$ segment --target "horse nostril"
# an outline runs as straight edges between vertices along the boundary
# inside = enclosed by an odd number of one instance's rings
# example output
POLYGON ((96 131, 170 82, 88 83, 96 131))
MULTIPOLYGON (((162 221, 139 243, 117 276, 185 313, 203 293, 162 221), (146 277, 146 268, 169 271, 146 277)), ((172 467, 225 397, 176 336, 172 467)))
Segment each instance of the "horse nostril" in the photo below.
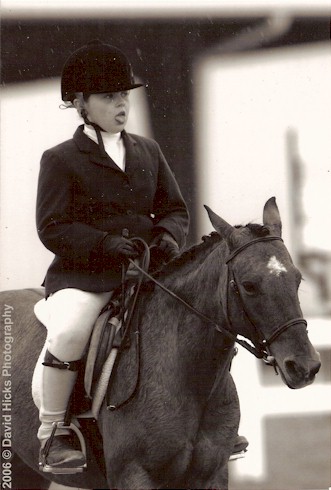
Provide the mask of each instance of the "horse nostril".
POLYGON ((320 361, 316 361, 313 365, 313 366, 310 371, 310 373, 313 377, 314 376, 319 372, 321 366, 321 362, 320 361))
POLYGON ((284 362, 286 370, 290 376, 295 376, 298 374, 298 370, 295 361, 291 360, 288 360, 284 362))
POLYGON ((320 360, 312 360, 312 359, 304 361, 300 356, 288 358, 284 361, 284 366, 286 370, 288 376, 293 380, 300 380, 306 384, 313 382, 313 381, 321 366, 320 360))

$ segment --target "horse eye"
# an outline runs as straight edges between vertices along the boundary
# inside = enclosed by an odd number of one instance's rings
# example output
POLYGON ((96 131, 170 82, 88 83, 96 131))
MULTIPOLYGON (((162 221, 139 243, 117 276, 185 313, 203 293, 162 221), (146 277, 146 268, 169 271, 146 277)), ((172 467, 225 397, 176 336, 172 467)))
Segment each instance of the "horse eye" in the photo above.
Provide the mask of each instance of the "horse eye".
POLYGON ((297 286, 298 288, 300 285, 302 280, 304 280, 304 279, 301 274, 299 270, 296 270, 295 274, 297 286))
POLYGON ((242 283, 243 288, 244 288, 246 293, 251 294, 255 294, 257 291, 256 285, 252 282, 248 281, 246 281, 242 283))

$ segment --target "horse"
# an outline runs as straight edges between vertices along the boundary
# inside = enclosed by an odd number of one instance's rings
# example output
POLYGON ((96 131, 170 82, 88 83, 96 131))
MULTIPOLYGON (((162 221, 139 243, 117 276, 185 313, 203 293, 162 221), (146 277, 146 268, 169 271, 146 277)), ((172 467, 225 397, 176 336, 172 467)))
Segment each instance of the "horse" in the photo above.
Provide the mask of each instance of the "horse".
MULTIPOLYGON (((302 317, 298 296, 301 274, 295 266, 281 237, 281 217, 274 197, 265 202, 263 210, 263 224, 250 223, 245 226, 232 226, 205 205, 214 231, 174 259, 158 272, 146 278, 139 305, 138 326, 131 336, 139 339, 137 352, 132 356, 132 347, 123 351, 92 431, 94 439, 88 451, 88 467, 85 472, 74 475, 55 475, 44 473, 45 478, 69 486, 84 488, 135 489, 212 489, 226 490, 228 486, 228 462, 234 446, 240 419, 239 399, 230 369, 236 342, 275 368, 288 388, 299 389, 312 383, 320 367, 319 355, 309 341, 306 320, 302 317)), ((3 367, 4 379, 10 389, 12 448, 27 465, 38 471, 38 414, 31 397, 31 380, 34 367, 45 340, 45 329, 33 315, 33 306, 41 296, 39 291, 26 289, 2 292, 3 316, 7 326, 7 358, 12 364, 3 367)))

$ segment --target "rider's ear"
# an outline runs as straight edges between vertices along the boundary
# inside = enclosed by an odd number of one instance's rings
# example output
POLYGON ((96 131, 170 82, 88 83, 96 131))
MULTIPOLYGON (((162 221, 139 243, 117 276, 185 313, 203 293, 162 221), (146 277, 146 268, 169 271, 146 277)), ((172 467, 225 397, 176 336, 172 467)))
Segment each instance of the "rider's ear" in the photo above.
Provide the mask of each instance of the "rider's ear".
POLYGON ((84 102, 83 98, 81 94, 76 94, 76 98, 72 102, 77 111, 79 115, 83 117, 83 111, 85 110, 84 106, 84 102))

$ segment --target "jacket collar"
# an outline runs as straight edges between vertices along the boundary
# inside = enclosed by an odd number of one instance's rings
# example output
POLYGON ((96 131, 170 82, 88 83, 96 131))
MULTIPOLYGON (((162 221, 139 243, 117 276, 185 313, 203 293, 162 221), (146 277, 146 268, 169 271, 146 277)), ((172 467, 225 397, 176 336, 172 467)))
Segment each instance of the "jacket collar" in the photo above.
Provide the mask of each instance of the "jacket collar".
MULTIPOLYGON (((73 139, 79 150, 85 153, 89 153, 91 162, 100 165, 109 166, 117 170, 121 171, 114 161, 107 155, 103 155, 100 151, 99 146, 86 135, 83 131, 84 125, 80 125, 76 130, 74 134, 73 139)), ((131 171, 139 162, 139 155, 136 146, 137 142, 132 135, 123 130, 122 133, 122 137, 126 152, 126 172, 131 171)))

